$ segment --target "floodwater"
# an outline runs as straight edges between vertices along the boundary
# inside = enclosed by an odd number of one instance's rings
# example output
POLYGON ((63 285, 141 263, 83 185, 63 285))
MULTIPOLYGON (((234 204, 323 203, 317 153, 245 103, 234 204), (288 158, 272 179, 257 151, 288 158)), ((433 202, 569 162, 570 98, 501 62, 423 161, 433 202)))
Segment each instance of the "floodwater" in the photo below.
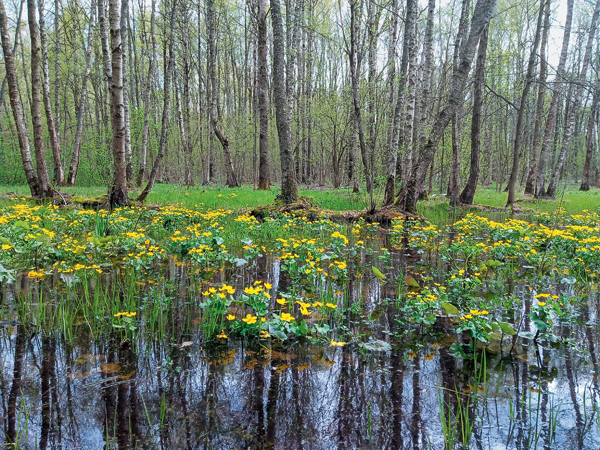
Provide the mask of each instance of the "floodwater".
MULTIPOLYGON (((600 298, 591 294, 577 319, 565 324, 555 324, 555 335, 564 338, 559 344, 523 338, 494 343, 477 353, 476 361, 453 356, 449 350, 454 333, 446 330, 442 322, 424 335, 417 326, 408 336, 396 318, 397 283, 382 284, 375 278, 366 277, 347 286, 350 298, 361 306, 347 313, 339 326, 347 328, 359 341, 377 344, 337 347, 303 338, 284 344, 277 341, 231 339, 219 344, 209 344, 203 339, 201 313, 190 308, 185 287, 173 304, 187 304, 185 312, 170 314, 161 339, 142 332, 143 316, 135 343, 122 339, 119 330, 98 332, 88 317, 73 327, 70 339, 59 329, 42 332, 11 317, 21 289, 39 296, 26 279, 4 289, 0 299, 6 320, 0 324, 0 447, 32 449, 425 449, 446 449, 444 437, 455 442, 454 448, 488 449, 597 449, 600 445, 598 362, 600 298), (455 425, 444 433, 444 417, 455 425)), ((264 260, 251 270, 231 270, 218 276, 241 287, 258 278, 281 285, 286 284, 276 262, 264 260)), ((387 273, 388 279, 411 268, 420 270, 430 262, 394 251, 387 273)), ((165 279, 186 286, 185 268, 169 265, 165 270, 165 279)), ((523 295, 524 286, 517 282, 507 285, 517 298, 523 295)), ((40 295, 52 297, 54 288, 46 288, 40 295)), ((517 308, 527 313, 527 301, 517 308)))

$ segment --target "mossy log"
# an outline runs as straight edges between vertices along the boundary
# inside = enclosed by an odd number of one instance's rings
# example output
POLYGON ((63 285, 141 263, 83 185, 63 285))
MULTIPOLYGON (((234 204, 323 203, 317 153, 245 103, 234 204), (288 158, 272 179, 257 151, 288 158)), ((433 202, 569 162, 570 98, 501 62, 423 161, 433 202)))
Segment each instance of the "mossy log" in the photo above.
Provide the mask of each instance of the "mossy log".
POLYGON ((372 212, 366 209, 358 211, 337 211, 319 208, 313 205, 309 197, 301 197, 298 202, 287 204, 280 200, 277 200, 273 203, 252 209, 250 213, 259 220, 281 214, 288 214, 297 217, 305 217, 312 220, 316 220, 320 218, 326 218, 336 222, 355 222, 362 220, 368 223, 379 223, 386 226, 391 224, 395 220, 422 220, 423 218, 403 211, 395 205, 391 205, 372 212))

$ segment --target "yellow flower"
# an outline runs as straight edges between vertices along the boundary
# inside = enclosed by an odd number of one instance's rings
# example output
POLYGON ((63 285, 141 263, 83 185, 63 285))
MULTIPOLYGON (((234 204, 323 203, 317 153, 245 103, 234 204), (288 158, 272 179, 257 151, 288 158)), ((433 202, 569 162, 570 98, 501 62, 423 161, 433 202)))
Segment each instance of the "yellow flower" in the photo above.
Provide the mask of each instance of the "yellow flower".
POLYGON ((287 302, 286 300, 282 298, 279 298, 275 301, 281 305, 285 305, 287 302))
POLYGON ((268 290, 272 289, 272 285, 269 283, 264 283, 264 285, 265 289, 269 289, 268 290))
POLYGON ((550 297, 550 294, 544 293, 540 293, 542 294, 538 294, 533 297, 537 299, 542 298, 546 298, 550 297))
POLYGON ((336 309, 337 307, 337 305, 336 304, 328 303, 327 302, 326 307, 333 309, 336 309))
POLYGON ((221 334, 220 334, 216 337, 222 339, 226 339, 228 338, 226 334, 225 335, 224 330, 221 330, 221 334))
POLYGON ((265 330, 261 330, 260 335, 261 338, 269 338, 272 336, 265 330))
POLYGON ((257 321, 257 317, 250 314, 246 314, 248 315, 243 319, 242 320, 248 324, 251 325, 251 324, 255 324, 257 321))
POLYGON ((345 344, 345 342, 339 341, 331 340, 331 346, 338 347, 343 347, 345 344))
POLYGON ((3 244, 2 246, 2 250, 8 250, 12 248, 11 246, 7 244, 3 244))
POLYGON ((317 308, 323 306, 323 303, 321 302, 316 302, 311 305, 315 308, 317 308))
POLYGON ((300 312, 301 312, 302 315, 309 315, 313 313, 309 311, 305 308, 301 308, 300 312))
POLYGON ((538 302, 538 305, 541 307, 546 306, 546 303, 544 302, 538 302))
POLYGON ((42 271, 38 272, 34 271, 30 271, 29 273, 28 271, 28 278, 36 280, 40 280, 43 278, 44 274, 42 271))
POLYGON ((228 320, 231 321, 236 319, 235 315, 231 314, 228 314, 227 317, 228 320))
POLYGON ((280 317, 280 319, 287 322, 291 322, 292 321, 296 319, 290 315, 292 314, 286 313, 282 313, 280 317))

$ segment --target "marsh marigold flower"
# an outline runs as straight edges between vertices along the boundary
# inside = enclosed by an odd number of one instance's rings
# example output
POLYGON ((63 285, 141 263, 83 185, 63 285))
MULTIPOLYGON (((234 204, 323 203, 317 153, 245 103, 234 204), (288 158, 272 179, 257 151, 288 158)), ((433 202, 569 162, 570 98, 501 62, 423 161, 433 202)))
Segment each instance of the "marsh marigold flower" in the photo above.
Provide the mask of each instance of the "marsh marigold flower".
POLYGON ((246 317, 242 319, 245 323, 250 324, 248 325, 255 324, 257 321, 257 317, 250 314, 246 314, 248 315, 246 317))

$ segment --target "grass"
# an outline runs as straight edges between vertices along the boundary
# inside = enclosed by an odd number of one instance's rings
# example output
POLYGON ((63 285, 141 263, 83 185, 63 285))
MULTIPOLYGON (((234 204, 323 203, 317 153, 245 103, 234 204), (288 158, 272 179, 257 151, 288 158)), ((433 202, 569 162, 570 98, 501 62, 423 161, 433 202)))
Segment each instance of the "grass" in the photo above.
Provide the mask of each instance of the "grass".
MULTIPOLYGON (((198 186, 188 189, 184 186, 169 184, 158 184, 148 197, 148 202, 162 205, 180 203, 188 207, 201 207, 205 209, 213 209, 224 208, 236 210, 247 209, 272 203, 279 192, 279 188, 276 187, 269 191, 255 191, 249 184, 238 188, 229 188, 221 186, 198 186)), ((600 189, 594 188, 587 192, 578 191, 579 185, 571 184, 558 194, 557 200, 538 200, 526 197, 522 197, 517 200, 517 206, 525 211, 553 211, 560 206, 564 207, 568 213, 575 213, 588 209, 592 210, 600 208, 600 189)), ((361 210, 367 207, 369 200, 365 191, 355 194, 349 189, 302 189, 299 195, 308 196, 317 207, 336 211, 361 210)), ((428 201, 418 202, 419 212, 434 223, 442 223, 458 218, 462 215, 462 210, 454 211, 450 209, 446 197, 435 193, 428 201)), ((506 203, 506 194, 490 187, 480 187, 475 196, 475 205, 494 208, 502 208, 506 203)), ((106 188, 102 186, 62 187, 63 192, 84 197, 94 197, 106 193, 106 188)), ((0 194, 13 192, 18 195, 30 196, 28 186, 2 185, 0 189, 0 194)), ((510 214, 508 210, 491 212, 495 219, 501 220, 510 214)), ((137 196, 137 190, 132 190, 131 197, 137 196)), ((483 210, 480 215, 491 215, 483 210)))
MULTIPOLYGON (((189 207, 200 207, 204 209, 213 209, 224 208, 236 210, 247 209, 272 203, 279 192, 279 188, 276 187, 269 191, 255 191, 249 184, 238 188, 228 188, 221 186, 198 186, 188 189, 184 186, 165 184, 155 186, 147 202, 161 205, 179 203, 189 207)), ((532 198, 522 197, 517 201, 517 206, 526 211, 553 211, 559 206, 564 207, 568 213, 576 213, 586 209, 592 210, 600 208, 600 189, 594 188, 587 192, 580 192, 577 184, 571 184, 558 194, 557 200, 537 200, 532 198)), ((309 197, 314 204, 320 208, 339 211, 348 210, 362 210, 368 206, 368 196, 364 190, 357 194, 353 194, 350 189, 301 189, 300 195, 309 197)), ((452 211, 445 196, 434 194, 429 201, 418 202, 419 212, 434 223, 441 223, 460 217, 462 210, 452 211)), ((483 207, 501 208, 505 206, 507 194, 490 187, 480 187, 477 191, 474 203, 483 207)), ((84 197, 95 197, 106 193, 106 187, 98 186, 86 187, 65 187, 60 189, 64 192, 84 197)), ((26 197, 30 195, 28 187, 24 185, 0 185, 0 195, 12 192, 26 197)), ((504 219, 510 211, 497 211, 495 219, 504 219)), ((132 190, 131 197, 137 196, 137 190, 132 190)))

